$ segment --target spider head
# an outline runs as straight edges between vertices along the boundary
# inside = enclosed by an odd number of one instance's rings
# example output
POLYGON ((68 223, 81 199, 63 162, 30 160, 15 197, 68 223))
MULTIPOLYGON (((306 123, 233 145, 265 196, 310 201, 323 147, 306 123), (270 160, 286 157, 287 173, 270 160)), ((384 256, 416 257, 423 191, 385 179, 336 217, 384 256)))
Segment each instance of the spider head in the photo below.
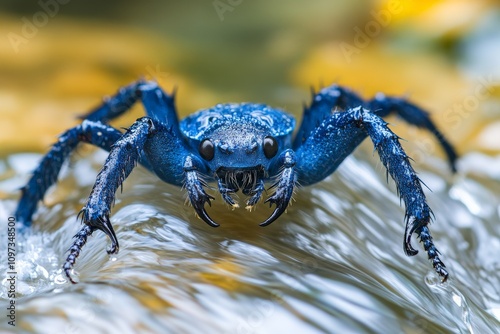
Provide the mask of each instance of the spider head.
POLYGON ((269 168, 273 160, 277 156, 284 145, 274 138, 268 131, 250 126, 246 123, 222 124, 200 142, 198 149, 200 155, 206 162, 209 172, 218 183, 219 190, 224 200, 233 207, 239 206, 230 195, 240 190, 250 198, 247 202, 247 207, 251 207, 259 201, 262 192, 264 181, 269 175, 269 168))
MULTIPOLYGON (((264 190, 264 182, 276 176, 280 172, 275 163, 282 152, 291 147, 291 136, 296 123, 293 117, 281 111, 262 104, 243 103, 239 104, 219 104, 212 108, 200 111, 185 118, 180 124, 180 129, 186 137, 193 151, 197 151, 199 157, 203 160, 206 167, 204 173, 207 178, 217 182, 219 191, 226 203, 234 207, 239 207, 237 201, 231 196, 240 190, 247 197, 246 208, 250 209, 259 201, 264 190)), ((198 204, 197 208, 199 214, 206 222, 214 224, 208 217, 202 206, 198 204)), ((267 224, 278 217, 283 210, 281 209, 265 222, 267 224)), ((273 203, 277 202, 273 199, 267 199, 273 203)))

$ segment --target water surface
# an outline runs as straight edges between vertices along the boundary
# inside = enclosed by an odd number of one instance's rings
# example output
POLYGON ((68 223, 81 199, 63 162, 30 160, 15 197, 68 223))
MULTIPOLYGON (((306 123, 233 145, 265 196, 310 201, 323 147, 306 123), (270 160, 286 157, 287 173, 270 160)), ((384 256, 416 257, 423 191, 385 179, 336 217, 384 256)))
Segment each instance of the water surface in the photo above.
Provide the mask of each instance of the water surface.
MULTIPOLYGON (((18 235, 17 267, 18 271, 17 330, 29 333, 153 333, 157 332, 222 333, 348 332, 355 333, 499 333, 500 305, 499 251, 500 247, 499 201, 496 195, 500 183, 487 177, 487 165, 476 163, 481 160, 499 164, 500 158, 470 155, 462 158, 462 173, 451 178, 444 163, 437 159, 419 174, 433 192, 426 191, 436 219, 431 227, 435 241, 450 272, 449 282, 441 284, 422 250, 416 257, 406 257, 403 252, 404 213, 392 182, 386 184, 385 175, 376 159, 362 149, 346 160, 337 173, 317 185, 298 190, 293 204, 279 220, 264 229, 256 225, 271 212, 262 202, 252 214, 242 210, 231 211, 218 199, 209 213, 222 224, 217 230, 205 225, 185 203, 185 192, 162 183, 142 168, 135 170, 125 184, 123 193, 118 195, 112 218, 121 247, 119 254, 109 257, 105 252, 108 242, 102 233, 95 233, 83 250, 75 268, 80 284, 69 284, 60 270, 73 235, 81 228, 76 217, 87 196, 104 153, 94 153, 73 160, 72 168, 66 170, 59 188, 52 190, 36 216, 34 232, 25 236, 18 235)), ((39 155, 11 155, 2 162, 4 173, 10 175, 0 185, 13 198, 1 202, 1 218, 4 222, 15 207, 15 188, 23 183, 26 177, 19 164, 34 163, 39 155)), ((5 272, 6 257, 2 252, 0 261, 1 273, 5 272)), ((0 328, 6 331, 12 329, 3 322, 0 328)), ((2 295, 1 308, 5 309, 6 301, 2 295)), ((4 228, 0 237, 6 239, 4 228)))

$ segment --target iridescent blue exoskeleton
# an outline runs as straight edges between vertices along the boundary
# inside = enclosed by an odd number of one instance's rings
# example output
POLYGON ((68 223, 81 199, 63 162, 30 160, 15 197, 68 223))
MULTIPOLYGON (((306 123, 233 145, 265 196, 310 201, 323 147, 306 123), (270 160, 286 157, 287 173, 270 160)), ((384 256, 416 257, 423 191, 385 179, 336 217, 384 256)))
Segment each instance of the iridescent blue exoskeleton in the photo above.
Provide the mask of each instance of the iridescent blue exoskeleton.
POLYGON ((418 251, 411 246, 411 234, 417 233, 437 273, 446 281, 448 274, 431 237, 428 225, 431 215, 421 184, 395 134, 387 126, 381 117, 394 113, 412 125, 427 129, 434 134, 446 153, 452 170, 455 170, 456 152, 432 122, 427 112, 403 99, 389 97, 379 94, 371 101, 364 101, 351 91, 336 85, 325 88, 314 95, 311 105, 305 108, 302 122, 294 137, 295 121, 289 114, 262 104, 245 103, 237 104, 220 104, 193 114, 179 122, 175 109, 173 95, 168 95, 154 82, 139 81, 123 88, 86 116, 81 124, 63 133, 36 169, 23 191, 16 213, 17 220, 29 227, 37 205, 49 187, 56 182, 62 164, 80 142, 90 143, 110 152, 81 213, 83 227, 75 236, 75 240, 63 268, 72 283, 70 272, 88 237, 96 230, 104 231, 112 241, 108 253, 118 253, 118 242, 109 218, 116 191, 138 162, 165 182, 185 188, 191 203, 199 217, 211 226, 220 226, 205 212, 205 205, 215 198, 204 192, 208 182, 215 182, 225 202, 234 207, 239 206, 232 195, 239 190, 247 197, 246 208, 252 208, 261 198, 267 181, 275 191, 264 201, 276 206, 273 212, 261 225, 265 226, 276 220, 286 210, 297 183, 306 186, 321 181, 335 171, 341 163, 366 137, 370 137, 384 166, 395 181, 406 208, 406 226, 404 238, 404 249, 407 255, 415 255, 418 251), (137 100, 141 100, 148 116, 140 118, 124 133, 105 123, 127 111, 137 100))

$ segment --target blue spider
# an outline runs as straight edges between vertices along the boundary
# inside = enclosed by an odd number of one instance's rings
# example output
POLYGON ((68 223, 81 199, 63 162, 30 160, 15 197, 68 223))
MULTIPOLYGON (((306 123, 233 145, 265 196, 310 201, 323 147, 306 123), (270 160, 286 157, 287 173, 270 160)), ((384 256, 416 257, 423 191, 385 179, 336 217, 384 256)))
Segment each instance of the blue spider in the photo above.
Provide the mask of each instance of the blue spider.
POLYGON ((382 94, 367 102, 348 89, 335 85, 323 89, 313 96, 312 104, 305 108, 302 123, 294 137, 295 121, 289 114, 262 104, 245 103, 237 104, 219 104, 209 109, 199 111, 179 122, 174 105, 174 94, 168 95, 155 83, 140 80, 119 90, 118 94, 104 100, 103 104, 85 116, 81 124, 63 133, 45 156, 22 191, 22 195, 16 211, 16 217, 25 227, 29 226, 37 205, 49 187, 54 184, 63 163, 80 142, 90 143, 110 152, 100 172, 86 204, 80 213, 84 224, 77 234, 63 268, 70 281, 74 283, 70 273, 88 237, 96 230, 102 230, 111 240, 110 254, 118 252, 119 244, 109 218, 116 191, 138 162, 167 183, 185 187, 188 197, 198 216, 212 227, 220 226, 207 214, 204 206, 215 198, 204 192, 208 182, 215 182, 224 201, 234 207, 239 206, 232 195, 239 190, 247 196, 246 207, 250 208, 260 201, 266 182, 272 182, 273 193, 264 201, 276 207, 270 216, 259 225, 266 226, 276 220, 286 210, 297 183, 306 186, 319 182, 334 172, 341 163, 366 137, 370 137, 387 171, 395 181, 400 195, 406 205, 406 227, 404 237, 404 252, 411 257, 419 252, 411 246, 411 234, 417 233, 436 271, 445 282, 448 273, 433 242, 427 225, 431 219, 431 210, 427 204, 420 182, 396 136, 381 117, 394 113, 409 123, 429 130, 434 134, 446 153, 453 172, 457 156, 453 148, 432 122, 427 112, 401 98, 386 97, 382 94), (141 100, 148 116, 139 118, 124 134, 106 123, 128 110, 137 100, 141 100))

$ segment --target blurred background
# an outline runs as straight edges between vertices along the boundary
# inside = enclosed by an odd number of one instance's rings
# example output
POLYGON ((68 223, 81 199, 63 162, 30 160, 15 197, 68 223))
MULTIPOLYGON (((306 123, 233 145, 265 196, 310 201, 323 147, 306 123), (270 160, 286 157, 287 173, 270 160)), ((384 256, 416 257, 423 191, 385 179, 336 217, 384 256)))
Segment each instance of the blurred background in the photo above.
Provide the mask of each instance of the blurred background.
MULTIPOLYGON (((41 231, 51 231, 40 240, 38 250, 24 248, 20 255, 25 275, 20 286, 22 329, 28 332, 77 332, 91 329, 96 332, 158 332, 164 330, 192 332, 277 332, 289 327, 310 332, 376 332, 435 333, 462 332, 499 333, 500 305, 499 286, 500 206, 500 8, 497 1, 322 0, 307 2, 295 0, 216 0, 120 2, 116 1, 46 0, 27 2, 3 0, 0 5, 0 189, 2 219, 13 211, 18 192, 38 160, 61 132, 79 123, 76 117, 99 104, 102 98, 140 77, 155 79, 169 92, 178 87, 177 104, 180 117, 221 102, 260 101, 289 111, 300 120, 303 103, 310 102, 310 87, 317 89, 335 82, 350 87, 368 99, 378 92, 406 97, 430 112, 433 118, 461 155, 458 175, 450 175, 443 154, 431 136, 391 117, 391 128, 406 141, 402 142, 426 184, 434 191, 428 197, 437 218, 432 230, 456 280, 443 288, 422 279, 430 267, 422 251, 416 258, 405 258, 401 249, 403 216, 392 182, 389 186, 369 140, 337 175, 301 195, 280 224, 289 226, 254 232, 259 215, 244 218, 246 226, 215 232, 201 225, 174 187, 152 187, 158 181, 143 170, 133 174, 115 208, 116 216, 131 219, 128 223, 116 218, 126 245, 113 264, 104 253, 105 238, 99 236, 78 268, 85 282, 75 287, 67 285, 58 269, 76 228, 75 217, 84 202, 105 154, 84 148, 78 151, 71 171, 66 171, 59 189, 50 192, 39 216, 41 231), (91 326, 69 309, 76 302, 122 306, 127 315, 139 308, 145 318, 119 321, 120 310, 105 319, 92 305, 87 311, 99 325, 91 326), (163 228, 170 229, 155 247, 148 239, 136 240, 132 230, 139 230, 149 238, 163 228), (264 301, 262 322, 246 318, 257 300, 264 301), (153 276, 135 277, 140 261, 153 276), (196 238, 166 236, 190 230, 196 238), (365 229, 366 235, 375 235, 373 246, 360 236, 365 229), (381 266, 396 265, 394 278, 381 266), (385 226, 395 235, 388 241, 383 239, 385 226), (43 264, 32 259, 45 256, 52 260, 43 264), (332 298, 332 290, 350 292, 332 298), (206 275, 192 277, 192 271, 206 271, 206 275), (279 291, 279 299, 269 297, 269 291, 279 291), (150 248, 165 248, 168 254, 160 254, 150 248), (283 267, 278 266, 266 257, 277 258, 283 267), (47 274, 32 275, 42 266, 47 274), (216 300, 224 310, 220 310, 208 300, 216 300), (390 263, 389 258, 397 258, 401 266, 390 263), (151 225, 132 225, 142 219, 151 225), (198 327, 189 322, 194 317, 200 323, 198 327), (313 263, 304 267, 296 268, 297 263, 313 263), (318 255, 311 245, 318 241, 318 255), (184 286, 173 284, 185 278, 184 286), (159 258, 175 261, 167 265, 159 258), (344 233, 345 240, 334 233, 344 233), (352 255, 359 248, 360 256, 352 255)), ((140 105, 111 124, 125 128, 144 113, 140 105)), ((230 221, 241 217, 221 205, 214 212, 230 221)))

